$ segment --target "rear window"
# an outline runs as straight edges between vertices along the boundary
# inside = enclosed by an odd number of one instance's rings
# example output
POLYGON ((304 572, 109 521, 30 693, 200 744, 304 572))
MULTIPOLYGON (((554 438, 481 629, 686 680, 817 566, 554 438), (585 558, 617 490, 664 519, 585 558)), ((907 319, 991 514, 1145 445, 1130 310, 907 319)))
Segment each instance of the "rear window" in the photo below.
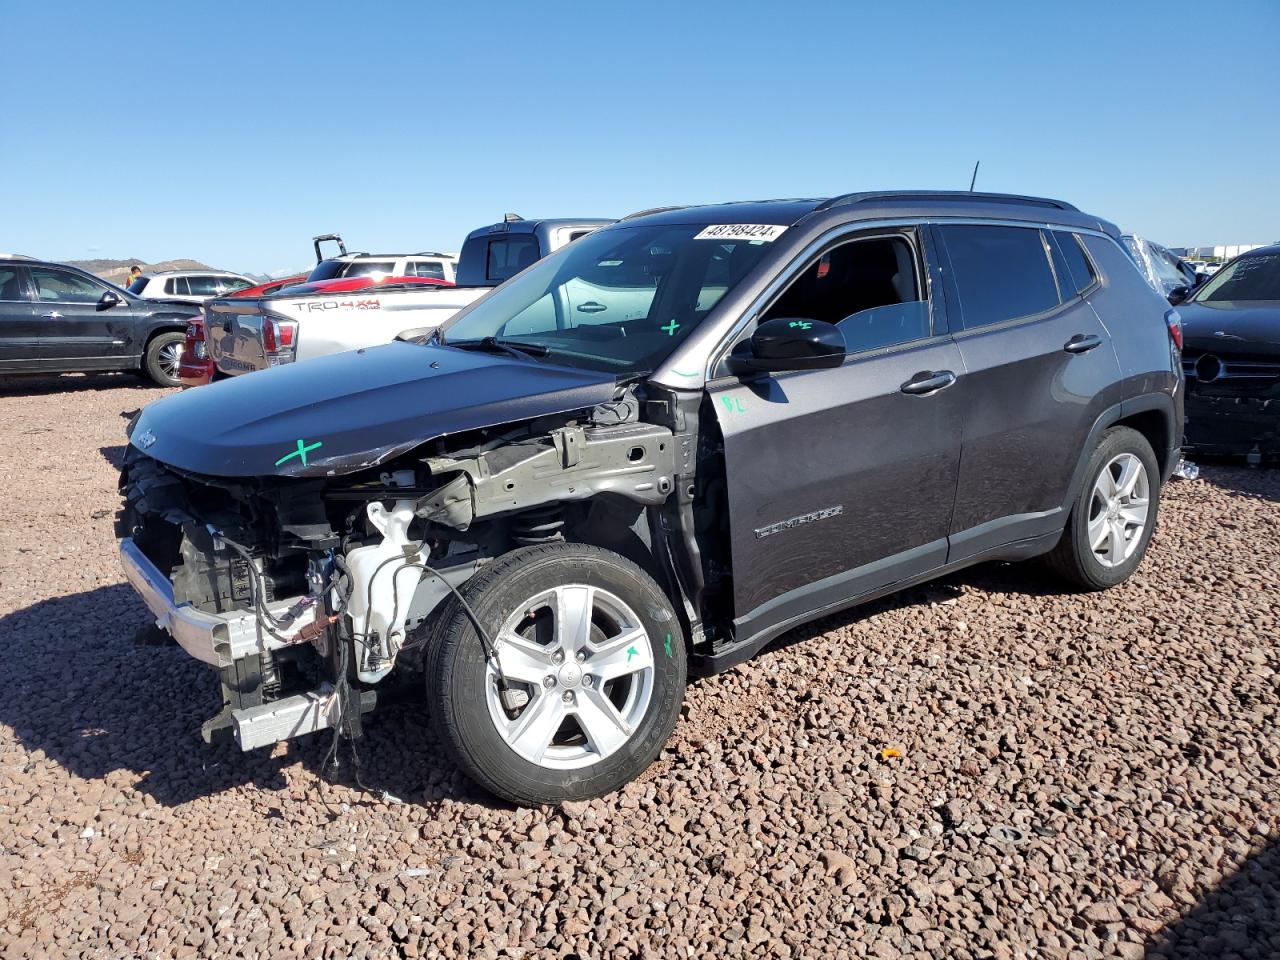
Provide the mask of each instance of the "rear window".
POLYGON ((960 297, 963 328, 968 329, 996 324, 1044 312, 1059 305, 1058 292, 1041 231, 1033 228, 975 225, 954 225, 941 227, 952 269, 952 275, 960 297))
POLYGON ((342 270, 345 265, 344 261, 333 259, 327 259, 319 262, 307 277, 307 282, 314 282, 331 279, 341 276, 342 270))
POLYGON ((128 291, 139 296, 145 289, 151 278, 144 275, 140 275, 127 287, 128 291))
POLYGON ((489 240, 488 247, 486 277, 491 282, 499 284, 539 260, 539 247, 537 237, 528 234, 489 240))

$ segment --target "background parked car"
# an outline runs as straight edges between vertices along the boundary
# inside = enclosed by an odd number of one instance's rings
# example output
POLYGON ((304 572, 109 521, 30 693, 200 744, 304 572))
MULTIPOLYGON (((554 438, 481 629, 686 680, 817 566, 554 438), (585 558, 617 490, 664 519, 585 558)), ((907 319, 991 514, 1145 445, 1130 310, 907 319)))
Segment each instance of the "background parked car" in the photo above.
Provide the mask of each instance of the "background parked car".
POLYGON ((173 271, 141 275, 129 285, 129 292, 147 299, 177 299, 194 302, 200 302, 218 296, 223 296, 257 285, 251 277, 233 273, 216 271, 173 271))
POLYGON ((1186 445, 1189 450, 1207 454, 1246 455, 1253 463, 1280 455, 1280 244, 1252 250, 1230 261, 1177 309, 1183 320, 1184 342, 1183 363, 1188 385, 1186 401, 1186 445))
POLYGON ((178 371, 188 320, 200 315, 200 306, 186 302, 141 298, 75 267, 25 258, 0 259, 0 372, 54 372, 140 370, 163 386, 179 385, 178 371))
POLYGON ((1199 279, 1195 270, 1167 248, 1137 235, 1127 234, 1122 236, 1123 241, 1147 282, 1174 305, 1182 302, 1197 285, 1199 279))
POLYGON ((387 277, 419 277, 446 281, 452 283, 456 281, 456 257, 449 254, 423 252, 411 254, 383 254, 353 253, 320 260, 310 273, 307 279, 314 281, 360 276, 387 277))

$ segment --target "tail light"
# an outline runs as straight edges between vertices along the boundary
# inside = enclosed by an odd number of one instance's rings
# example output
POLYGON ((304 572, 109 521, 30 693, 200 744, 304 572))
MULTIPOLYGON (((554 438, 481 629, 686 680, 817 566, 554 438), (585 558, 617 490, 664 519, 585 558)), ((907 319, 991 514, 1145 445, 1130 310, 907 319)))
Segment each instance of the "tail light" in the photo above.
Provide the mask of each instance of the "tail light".
POLYGON ((264 355, 271 366, 294 362, 296 356, 297 322, 292 320, 264 317, 261 336, 264 355))
POLYGON ((204 315, 191 318, 188 323, 185 336, 184 354, 193 357, 198 360, 204 360, 207 356, 207 349, 205 333, 204 315))
POLYGON ((1180 314, 1175 310, 1170 309, 1165 313, 1165 320, 1170 339, 1175 347, 1180 351, 1183 349, 1183 333, 1182 320, 1180 314))

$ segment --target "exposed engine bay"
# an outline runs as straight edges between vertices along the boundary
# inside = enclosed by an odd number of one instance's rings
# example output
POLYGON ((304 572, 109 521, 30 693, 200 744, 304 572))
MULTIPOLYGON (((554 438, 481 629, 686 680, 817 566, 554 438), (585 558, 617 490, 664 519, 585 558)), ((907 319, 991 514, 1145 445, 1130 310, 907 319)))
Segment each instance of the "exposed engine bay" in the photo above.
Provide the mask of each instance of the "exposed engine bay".
POLYGON ((227 731, 245 750, 330 726, 353 738, 396 666, 414 666, 429 638, 432 612, 458 590, 483 565, 518 547, 569 539, 606 546, 652 571, 683 598, 687 628, 700 639, 705 583, 728 569, 724 561, 703 559, 699 544, 720 531, 694 529, 692 503, 711 473, 698 477, 697 402, 669 395, 641 400, 628 389, 617 399, 574 414, 547 416, 432 440, 373 468, 327 478, 276 476, 235 478, 194 474, 162 463, 131 443, 120 481, 125 503, 118 523, 127 574, 160 621, 188 652, 219 670, 224 708, 203 726, 206 740, 227 731))

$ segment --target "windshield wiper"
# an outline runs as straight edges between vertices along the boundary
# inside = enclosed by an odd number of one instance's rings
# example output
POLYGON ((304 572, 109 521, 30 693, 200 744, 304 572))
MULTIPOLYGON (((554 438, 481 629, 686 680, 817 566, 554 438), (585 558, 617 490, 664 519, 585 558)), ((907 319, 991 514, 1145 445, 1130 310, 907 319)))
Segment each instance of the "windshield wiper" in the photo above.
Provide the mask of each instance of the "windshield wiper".
POLYGON ((509 354, 521 359, 532 357, 544 357, 549 355, 551 351, 547 347, 540 344, 526 343, 492 336, 488 336, 476 341, 450 341, 447 345, 463 349, 470 349, 509 354))

